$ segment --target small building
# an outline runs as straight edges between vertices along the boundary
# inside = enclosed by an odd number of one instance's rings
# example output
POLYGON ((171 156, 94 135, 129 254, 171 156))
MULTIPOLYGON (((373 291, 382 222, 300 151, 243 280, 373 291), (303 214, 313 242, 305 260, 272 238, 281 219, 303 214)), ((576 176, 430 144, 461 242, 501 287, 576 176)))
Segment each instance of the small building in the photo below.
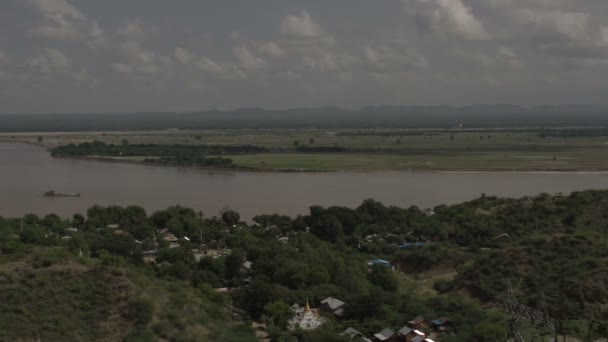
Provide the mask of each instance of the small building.
POLYGON ((69 232, 74 233, 78 232, 78 228, 72 227, 66 228, 66 231, 69 232))
POLYGON ((429 326, 428 322, 422 317, 420 316, 417 317, 407 322, 408 326, 413 329, 421 329, 429 326))
POLYGON ((385 341, 391 341, 391 340, 395 335, 395 333, 389 328, 385 328, 380 332, 376 334, 374 334, 374 341, 384 342, 385 341))
POLYGON ((321 310, 332 313, 336 316, 341 318, 344 314, 344 309, 345 303, 338 299, 332 297, 328 297, 321 301, 321 307, 320 305, 321 310))
POLYGON ((424 214, 427 216, 431 216, 435 215, 435 214, 434 210, 433 210, 429 208, 429 209, 424 210, 424 214))
POLYGON ((402 327, 398 332, 398 334, 404 337, 406 337, 414 330, 412 329, 406 325, 407 326, 402 327))
POLYGON ((147 250, 142 252, 144 262, 153 264, 156 263, 157 250, 147 250))
POLYGON ((287 244, 289 240, 289 237, 283 236, 278 238, 277 237, 277 241, 281 242, 285 244, 287 244))
POLYGON ((394 270, 394 266, 392 266, 390 262, 386 260, 382 259, 375 259, 374 260, 370 260, 367 264, 369 268, 379 265, 384 266, 393 270, 394 270))
POLYGON ((118 224, 108 224, 106 227, 110 229, 118 229, 120 225, 118 224))
POLYGON ((344 336, 349 336, 351 339, 356 337, 363 336, 363 334, 351 327, 349 327, 339 335, 344 336))
POLYGON ((448 318, 444 317, 430 321, 434 329, 439 332, 445 332, 451 330, 452 326, 452 322, 448 318))
POLYGON ((414 242, 412 243, 403 243, 400 245, 399 246, 400 249, 407 249, 417 247, 421 247, 426 245, 428 243, 424 242, 414 242))

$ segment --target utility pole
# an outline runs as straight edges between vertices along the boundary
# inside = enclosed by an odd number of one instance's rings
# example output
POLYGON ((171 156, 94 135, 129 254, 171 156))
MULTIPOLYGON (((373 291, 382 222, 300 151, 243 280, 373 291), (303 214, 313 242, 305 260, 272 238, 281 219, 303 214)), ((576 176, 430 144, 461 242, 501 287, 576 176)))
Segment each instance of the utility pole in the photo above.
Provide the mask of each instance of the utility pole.
POLYGON ((541 341, 546 333, 546 328, 556 333, 556 329, 547 312, 543 294, 541 294, 541 299, 538 303, 536 308, 529 307, 517 302, 511 283, 508 279, 507 281, 507 296, 502 302, 505 313, 505 326, 508 342, 525 342, 525 341, 517 326, 520 321, 526 321, 532 324, 536 329, 535 337, 540 335, 541 341))

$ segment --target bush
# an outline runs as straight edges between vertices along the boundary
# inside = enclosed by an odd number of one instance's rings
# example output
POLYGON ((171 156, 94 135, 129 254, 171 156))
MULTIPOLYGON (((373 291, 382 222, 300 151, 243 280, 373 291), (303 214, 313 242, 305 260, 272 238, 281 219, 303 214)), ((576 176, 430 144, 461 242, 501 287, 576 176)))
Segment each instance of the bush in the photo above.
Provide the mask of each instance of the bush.
POLYGON ((152 320, 154 312, 154 305, 152 301, 146 298, 137 298, 131 300, 128 304, 123 314, 123 318, 134 321, 136 324, 140 324, 144 325, 148 323, 152 320))

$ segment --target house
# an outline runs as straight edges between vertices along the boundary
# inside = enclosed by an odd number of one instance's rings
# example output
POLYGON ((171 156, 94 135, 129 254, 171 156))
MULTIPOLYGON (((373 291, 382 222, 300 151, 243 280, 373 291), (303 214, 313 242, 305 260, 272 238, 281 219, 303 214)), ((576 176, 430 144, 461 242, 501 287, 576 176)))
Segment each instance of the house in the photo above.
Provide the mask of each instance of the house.
POLYGON ((426 209, 425 211, 424 209, 424 214, 427 216, 431 216, 435 215, 435 212, 431 209, 426 209))
POLYGON ((425 340, 425 336, 423 335, 416 335, 418 336, 414 336, 411 340, 411 342, 423 342, 425 340))
POLYGON ((430 321, 433 327, 436 331, 443 332, 450 330, 452 327, 452 323, 448 318, 444 317, 430 321))
POLYGON ((406 337, 414 330, 412 329, 406 325, 407 326, 402 327, 398 332, 398 334, 404 337, 406 337))
POLYGON ((66 231, 69 232, 73 233, 78 232, 78 228, 72 227, 66 228, 66 231))
POLYGON ((398 333, 399 336, 403 337, 406 342, 420 342, 425 338, 425 334, 418 330, 412 328, 406 325, 399 330, 398 333))
POLYGON ((423 317, 419 316, 407 322, 408 326, 413 329, 419 329, 424 328, 429 326, 428 323, 423 317))
POLYGON ((289 239, 288 237, 285 236, 277 238, 278 241, 283 243, 286 244, 288 243, 289 239))
POLYGON ((321 306, 320 308, 324 311, 333 313, 334 315, 338 317, 342 317, 344 314, 344 307, 345 303, 337 299, 332 297, 329 297, 321 301, 321 306))
POLYGON ((374 341, 391 341, 391 339, 395 336, 394 332, 390 329, 389 328, 385 328, 380 332, 376 334, 374 334, 374 341))
POLYGON ((169 242, 171 243, 175 243, 179 241, 179 240, 176 236, 171 233, 168 233, 163 236, 163 238, 164 240, 169 242))
POLYGON ((415 247, 421 247, 427 244, 426 242, 415 242, 411 243, 403 243, 400 245, 399 246, 400 249, 407 249, 415 247))
POLYGON ((370 268, 375 266, 378 265, 384 266, 393 270, 394 270, 394 266, 391 265, 390 262, 382 259, 373 259, 375 260, 370 260, 367 264, 370 268))
POLYGON ((340 334, 342 336, 347 336, 351 338, 349 339, 359 338, 365 341, 365 340, 369 341, 371 340, 366 339, 362 333, 351 327, 348 327, 345 331, 340 334))
POLYGON ((405 339, 409 342, 422 342, 426 337, 426 335, 422 332, 418 330, 413 330, 409 337, 405 339))
POLYGON ((110 229, 117 229, 119 228, 119 224, 108 224, 106 227, 110 229))
POLYGON ((143 257, 143 261, 147 263, 156 263, 157 250, 148 250, 142 252, 143 257))

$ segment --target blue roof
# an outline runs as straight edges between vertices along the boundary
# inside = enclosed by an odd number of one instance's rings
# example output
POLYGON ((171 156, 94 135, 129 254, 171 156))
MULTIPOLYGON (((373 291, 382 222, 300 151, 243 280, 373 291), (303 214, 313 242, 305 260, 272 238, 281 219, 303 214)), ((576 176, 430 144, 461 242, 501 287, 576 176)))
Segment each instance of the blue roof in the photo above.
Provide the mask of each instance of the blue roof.
POLYGON ((434 320, 431 322, 435 325, 440 325, 444 322, 441 320, 434 320))
POLYGON ((375 259, 370 261, 372 262, 370 263, 377 264, 390 264, 390 262, 382 259, 375 259))
POLYGON ((425 245, 427 243, 425 242, 416 242, 412 243, 404 243, 398 246, 400 247, 398 248, 405 249, 413 247, 420 247, 425 245))

